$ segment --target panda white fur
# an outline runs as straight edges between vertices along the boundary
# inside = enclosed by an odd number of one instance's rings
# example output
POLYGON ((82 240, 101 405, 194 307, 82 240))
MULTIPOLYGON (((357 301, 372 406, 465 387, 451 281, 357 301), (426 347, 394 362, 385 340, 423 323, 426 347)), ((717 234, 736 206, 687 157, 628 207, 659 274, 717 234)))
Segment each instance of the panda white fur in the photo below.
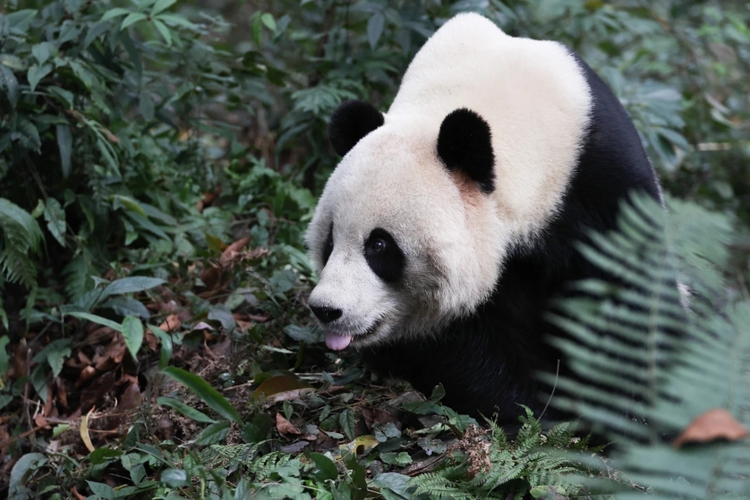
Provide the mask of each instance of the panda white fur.
POLYGON ((425 393, 441 382, 446 389, 446 402, 458 411, 489 416, 496 412, 499 423, 515 423, 520 403, 538 409, 537 370, 554 370, 559 355, 544 342, 545 335, 560 333, 543 319, 549 299, 566 295, 568 281, 602 276, 575 251, 574 243, 584 238, 589 227, 601 231, 613 228, 618 202, 632 190, 644 190, 657 199, 661 196, 657 179, 627 113, 601 79, 573 52, 560 43, 510 37, 478 14, 461 14, 446 23, 426 43, 409 66, 392 106, 384 115, 370 105, 359 101, 345 103, 334 113, 330 126, 331 143, 343 158, 328 181, 307 234, 307 243, 320 278, 308 301, 325 331, 328 348, 339 350, 352 346, 376 369, 409 381, 425 393))

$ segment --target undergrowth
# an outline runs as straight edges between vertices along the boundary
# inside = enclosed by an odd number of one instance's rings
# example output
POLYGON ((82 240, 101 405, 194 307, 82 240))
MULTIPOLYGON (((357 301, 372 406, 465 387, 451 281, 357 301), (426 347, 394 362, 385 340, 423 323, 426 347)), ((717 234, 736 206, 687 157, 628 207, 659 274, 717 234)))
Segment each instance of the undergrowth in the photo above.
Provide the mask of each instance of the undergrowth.
POLYGON ((748 173, 749 11, 737 2, 527 2, 287 1, 262 3, 155 0, 8 0, 0 8, 0 493, 13 498, 504 498, 650 494, 688 498, 747 495, 747 450, 741 429, 747 428, 747 337, 748 173), (315 279, 301 240, 322 183, 336 162, 326 138, 329 114, 345 99, 360 98, 386 109, 414 52, 444 20, 465 9, 479 11, 513 35, 563 41, 575 49, 610 84, 630 112, 668 190, 716 211, 712 216, 695 204, 672 202, 666 221, 659 210, 635 204, 620 233, 603 237, 582 251, 598 265, 615 266, 647 293, 639 300, 594 283, 580 284, 593 301, 562 303, 556 311, 577 343, 562 344, 581 378, 549 381, 558 390, 550 402, 582 414, 584 426, 623 444, 604 459, 567 424, 551 427, 526 414, 518 437, 510 439, 490 422, 475 422, 440 404, 442 388, 425 398, 400 382, 375 378, 353 355, 328 352, 307 310, 306 297, 315 279), (659 262, 680 257, 690 266, 674 265, 677 280, 693 290, 692 317, 678 324, 694 342, 664 350, 660 327, 675 322, 651 301, 675 293, 662 287, 659 262), (608 328, 636 340, 643 330, 628 328, 633 300, 639 310, 657 311, 640 319, 659 340, 639 350, 625 342, 599 343, 595 332, 608 328), (584 405, 564 399, 586 378, 633 389, 641 396, 636 409, 607 390, 589 392, 584 405), (647 373, 631 358, 668 359, 670 364, 652 363, 647 373), (710 432, 696 432, 693 419, 706 415, 710 432), (668 446, 689 429, 688 438, 668 446))

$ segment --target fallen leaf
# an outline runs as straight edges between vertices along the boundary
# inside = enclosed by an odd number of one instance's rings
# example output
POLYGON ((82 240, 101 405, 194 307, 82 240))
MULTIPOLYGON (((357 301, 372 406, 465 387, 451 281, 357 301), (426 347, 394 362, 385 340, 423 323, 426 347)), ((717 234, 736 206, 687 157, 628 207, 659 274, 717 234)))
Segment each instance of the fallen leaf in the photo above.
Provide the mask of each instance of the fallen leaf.
POLYGON ((124 391, 117 406, 117 410, 123 412, 140 407, 142 398, 139 386, 137 383, 130 383, 124 391))
POLYGON ((236 241, 231 244, 223 251, 219 261, 223 267, 228 265, 240 252, 250 241, 250 237, 245 237, 236 241))
POLYGON ((170 314, 165 320, 159 327, 166 332, 171 332, 176 330, 180 328, 181 322, 177 314, 170 314))
POLYGON ((283 374, 274 376, 273 376, 263 381, 251 395, 252 398, 266 397, 269 398, 277 394, 302 389, 310 388, 310 385, 300 379, 292 374, 283 374))
POLYGON ((747 429, 743 424, 739 422, 726 410, 722 408, 715 408, 705 412, 694 419, 672 443, 672 447, 679 448, 685 444, 707 442, 719 439, 724 439, 730 441, 737 441, 746 438, 749 434, 747 429))
POLYGON ((378 445, 379 443, 374 435, 362 435, 348 443, 344 443, 339 446, 340 450, 360 455, 370 450, 378 445))
POLYGON ((393 423, 398 427, 399 421, 396 415, 384 408, 362 407, 362 416, 368 429, 372 430, 374 424, 383 426, 389 423, 393 423))
POLYGON ((76 500, 86 500, 87 497, 86 497, 78 492, 75 486, 73 486, 70 491, 72 493, 76 500))
POLYGON ((96 373, 96 369, 92 366, 86 366, 80 373, 78 379, 75 384, 75 388, 78 389, 87 382, 93 377, 94 377, 96 373))
POLYGON ((157 426, 159 434, 162 439, 171 439, 172 434, 173 430, 173 423, 171 419, 164 417, 162 417, 158 422, 157 426))
POLYGON ((299 441, 289 445, 281 447, 281 451, 285 453, 298 453, 307 446, 310 444, 306 441, 299 441))
POLYGON ((287 391, 279 392, 267 398, 271 402, 276 403, 284 401, 291 401, 297 399, 303 395, 314 391, 314 389, 310 387, 304 388, 287 391))
POLYGON ((302 433, 292 424, 284 417, 280 413, 276 413, 276 427, 280 434, 285 435, 291 434, 298 435, 302 433))
POLYGON ((79 428, 79 432, 83 442, 87 449, 91 452, 96 451, 91 440, 88 428, 88 421, 89 417, 93 411, 93 407, 87 414, 82 416, 79 428))
POLYGON ((68 405, 67 394, 67 389, 65 388, 65 384, 59 376, 55 381, 57 392, 57 400, 60 406, 66 409, 68 405))
POLYGON ((35 423, 38 427, 49 428, 49 424, 46 418, 40 413, 39 413, 34 416, 34 421, 35 423))

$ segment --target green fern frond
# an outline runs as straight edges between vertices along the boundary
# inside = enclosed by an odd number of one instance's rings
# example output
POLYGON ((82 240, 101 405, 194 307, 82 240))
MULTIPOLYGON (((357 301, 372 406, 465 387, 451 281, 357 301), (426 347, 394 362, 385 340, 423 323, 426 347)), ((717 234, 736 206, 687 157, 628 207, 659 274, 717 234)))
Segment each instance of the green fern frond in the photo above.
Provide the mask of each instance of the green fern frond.
POLYGON ((2 231, 4 248, 0 254, 0 268, 6 280, 11 283, 20 283, 29 288, 34 288, 37 283, 36 279, 37 269, 29 254, 39 252, 43 236, 38 223, 28 212, 6 199, 0 197, 0 230, 2 231))
POLYGON ((92 271, 89 259, 85 253, 80 253, 69 262, 62 271, 65 278, 65 290, 68 297, 71 302, 75 302, 93 288, 92 271))
POLYGON ((0 198, 0 228, 4 231, 5 237, 10 239, 16 246, 23 246, 30 249, 35 252, 39 251, 43 235, 38 223, 30 214, 17 205, 4 198, 0 198))
MULTIPOLYGON (((582 252, 591 263, 620 279, 622 288, 591 279, 575 286, 583 295, 559 303, 550 319, 569 334, 555 343, 567 357, 577 378, 556 380, 557 388, 564 395, 553 399, 553 405, 577 412, 595 428, 610 431, 621 447, 610 463, 624 478, 647 489, 654 498, 715 498, 727 496, 745 498, 750 490, 750 444, 747 440, 730 443, 699 444, 677 449, 662 442, 665 436, 678 436, 696 417, 713 408, 723 408, 746 426, 750 426, 750 385, 746 376, 750 371, 750 304, 746 301, 726 309, 723 274, 727 268, 728 254, 725 245, 731 237, 731 223, 726 217, 709 213, 693 204, 669 200, 666 210, 647 196, 635 196, 621 208, 617 232, 592 236, 589 244, 582 246, 582 252), (677 285, 686 285, 694 293, 687 298, 677 285)), ((639 490, 633 490, 617 498, 643 496, 639 490)))
POLYGON ((0 254, 0 269, 9 283, 20 283, 29 288, 36 287, 36 280, 37 270, 35 265, 26 252, 19 250, 18 247, 9 245, 6 240, 6 248, 0 254))
POLYGON ((410 485, 416 487, 414 491, 414 496, 425 495, 431 499, 457 499, 474 500, 474 496, 461 489, 462 483, 457 481, 455 482, 450 480, 440 473, 428 473, 415 477, 410 481, 410 485))

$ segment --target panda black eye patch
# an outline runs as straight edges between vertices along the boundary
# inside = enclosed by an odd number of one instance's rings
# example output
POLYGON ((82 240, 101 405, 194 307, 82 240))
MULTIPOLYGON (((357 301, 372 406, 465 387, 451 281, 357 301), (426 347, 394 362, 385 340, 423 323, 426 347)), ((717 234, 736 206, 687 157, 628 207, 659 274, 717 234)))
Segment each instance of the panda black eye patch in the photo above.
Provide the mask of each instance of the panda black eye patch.
POLYGON ((328 235, 324 243, 322 253, 322 259, 323 265, 324 267, 327 263, 333 250, 333 225, 331 225, 328 235))
POLYGON ((367 262, 374 273, 384 281, 388 283, 393 283, 398 281, 402 278, 405 265, 405 256, 393 237, 385 230, 381 228, 375 228, 370 234, 364 245, 364 251, 367 262))

